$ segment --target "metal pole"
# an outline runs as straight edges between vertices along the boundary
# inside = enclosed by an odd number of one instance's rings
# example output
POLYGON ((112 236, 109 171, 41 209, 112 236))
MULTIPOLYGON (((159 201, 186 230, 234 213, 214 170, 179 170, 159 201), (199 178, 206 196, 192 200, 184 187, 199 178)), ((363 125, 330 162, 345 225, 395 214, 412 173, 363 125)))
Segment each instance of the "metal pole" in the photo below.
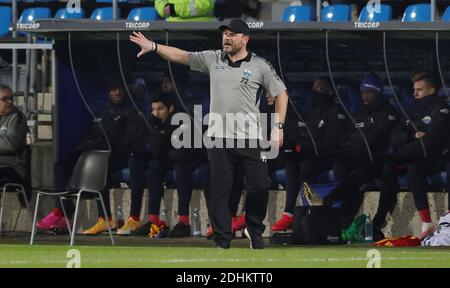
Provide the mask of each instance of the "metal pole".
POLYGON ((117 19, 118 2, 117 0, 112 0, 113 17, 114 20, 117 19))
POLYGON ((431 0, 431 20, 432 22, 436 21, 436 0, 431 0))
MULTIPOLYGON (((24 98, 24 104, 23 111, 22 111, 26 116, 29 110, 29 85, 30 81, 31 63, 31 50, 27 48, 26 52, 26 56, 25 75, 26 73, 25 79, 24 98)), ((31 34, 27 33, 27 43, 31 43, 31 34)))
POLYGON ((321 12, 322 0, 317 0, 316 3, 316 13, 317 21, 319 21, 320 23, 321 19, 321 12))
MULTIPOLYGON (((12 88, 13 92, 17 92, 18 86, 17 74, 18 60, 18 54, 16 49, 12 49, 12 88)), ((17 21, 17 0, 13 0, 12 3, 12 23, 18 22, 17 21)), ((17 32, 13 31, 12 35, 13 39, 17 37, 17 32)))

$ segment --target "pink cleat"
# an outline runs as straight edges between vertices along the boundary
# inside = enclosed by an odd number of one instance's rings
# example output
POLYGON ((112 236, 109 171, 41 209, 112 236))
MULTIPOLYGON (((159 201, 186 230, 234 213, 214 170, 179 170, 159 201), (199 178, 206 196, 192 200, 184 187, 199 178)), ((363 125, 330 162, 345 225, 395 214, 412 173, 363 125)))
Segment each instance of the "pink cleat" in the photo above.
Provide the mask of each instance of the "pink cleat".
POLYGON ((232 223, 232 231, 234 234, 234 232, 242 230, 246 228, 246 219, 245 214, 243 214, 239 216, 233 218, 232 223))
POLYGON ((58 208, 54 208, 52 212, 39 221, 36 225, 36 227, 42 230, 49 230, 53 228, 55 226, 60 226, 61 224, 61 220, 64 220, 64 225, 65 223, 65 218, 60 214, 62 214, 58 208))

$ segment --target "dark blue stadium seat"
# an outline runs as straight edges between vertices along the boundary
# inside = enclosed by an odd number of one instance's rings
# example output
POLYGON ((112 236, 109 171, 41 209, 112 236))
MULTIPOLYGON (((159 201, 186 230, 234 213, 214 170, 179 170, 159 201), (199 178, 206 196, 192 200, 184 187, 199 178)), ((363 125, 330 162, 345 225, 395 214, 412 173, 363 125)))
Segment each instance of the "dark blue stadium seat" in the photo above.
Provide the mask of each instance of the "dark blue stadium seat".
POLYGON ((191 175, 191 180, 195 189, 202 189, 202 180, 208 177, 208 172, 209 166, 206 162, 205 165, 202 166, 196 169, 191 175))
POLYGON ((336 178, 333 169, 326 171, 320 174, 318 177, 320 183, 332 183, 336 182, 336 178))
POLYGON ((431 5, 429 4, 415 4, 407 7, 404 13, 402 20, 404 22, 430 22, 431 20, 431 5))
POLYGON ((278 169, 280 170, 276 170, 272 175, 269 175, 272 177, 270 177, 272 181, 272 187, 280 185, 285 188, 286 187, 287 179, 285 169, 278 169))
POLYGON ((79 12, 80 13, 75 12, 71 13, 65 8, 60 8, 56 13, 54 18, 61 19, 81 19, 85 17, 85 11, 82 7, 79 12))
POLYGON ((7 36, 5 35, 9 34, 9 27, 11 23, 12 19, 12 11, 11 7, 0 7, 0 37, 7 36))
POLYGON ((24 23, 33 22, 34 20, 51 18, 51 11, 49 8, 43 7, 37 7, 33 8, 28 8, 23 11, 19 19, 19 22, 24 23))
POLYGON ((441 19, 441 21, 443 21, 450 22, 450 6, 448 7, 447 7, 441 19))
MULTIPOLYGON (((91 15, 90 19, 95 20, 113 20, 113 18, 112 7, 104 7, 102 8, 98 8, 93 11, 91 15)), ((119 8, 117 11, 117 18, 120 18, 121 16, 121 11, 119 8)))
POLYGON ((156 20, 160 19, 154 7, 140 7, 139 8, 135 8, 130 11, 127 19, 131 21, 150 21, 156 20))
POLYGON ((364 6, 364 7, 361 12, 359 17, 359 21, 364 22, 369 22, 373 21, 378 22, 382 22, 391 21, 392 19, 392 6, 387 4, 381 4, 377 7, 380 7, 379 10, 374 12, 370 11, 372 7, 371 5, 364 6))
POLYGON ((315 16, 315 12, 312 6, 310 5, 303 5, 301 6, 289 6, 285 9, 281 19, 282 22, 303 22, 314 21, 315 16))
POLYGON ((124 169, 113 171, 111 177, 111 183, 113 187, 121 188, 121 183, 126 183, 129 187, 130 185, 130 169, 128 168, 124 168, 124 169))
POLYGON ((323 8, 321 12, 321 21, 326 22, 342 22, 351 21, 351 6, 346 4, 339 4, 335 5, 331 5, 323 8))
MULTIPOLYGON (((447 178, 447 174, 445 170, 441 172, 427 177, 427 181, 430 188, 432 192, 439 191, 446 189, 447 178)), ((399 185, 402 190, 406 190, 408 191, 410 190, 409 185, 409 183, 407 175, 402 175, 398 177, 399 183, 399 185)))

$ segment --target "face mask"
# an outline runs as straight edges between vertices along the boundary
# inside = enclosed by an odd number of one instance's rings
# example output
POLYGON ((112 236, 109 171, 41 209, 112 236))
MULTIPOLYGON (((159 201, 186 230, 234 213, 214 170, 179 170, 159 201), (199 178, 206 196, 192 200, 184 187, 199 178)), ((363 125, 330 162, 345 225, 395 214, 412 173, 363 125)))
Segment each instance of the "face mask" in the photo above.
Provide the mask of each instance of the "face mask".
POLYGON ((313 99, 312 97, 313 104, 318 105, 323 105, 328 104, 332 102, 332 97, 329 95, 322 92, 319 92, 313 91, 313 99))

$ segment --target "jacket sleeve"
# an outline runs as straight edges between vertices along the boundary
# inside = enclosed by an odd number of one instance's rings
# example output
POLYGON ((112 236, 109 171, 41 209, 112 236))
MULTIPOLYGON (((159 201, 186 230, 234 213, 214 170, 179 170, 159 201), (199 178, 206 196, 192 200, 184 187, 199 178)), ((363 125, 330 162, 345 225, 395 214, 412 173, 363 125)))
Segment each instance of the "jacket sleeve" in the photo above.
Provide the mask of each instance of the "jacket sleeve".
POLYGON ((18 113, 13 113, 6 117, 11 117, 11 118, 6 127, 0 129, 0 155, 8 155, 15 154, 26 145, 26 141, 27 125, 25 120, 25 116, 21 115, 18 113))
POLYGON ((426 133, 421 139, 415 139, 410 142, 398 148, 396 154, 403 156, 414 156, 421 157, 424 153, 423 149, 425 149, 428 153, 432 152, 436 149, 440 149, 449 134, 448 129, 449 121, 448 108, 442 106, 438 106, 434 108, 430 116, 432 120, 429 125, 431 126, 426 133))
POLYGON ((393 130, 391 134, 390 142, 390 146, 391 146, 396 149, 405 144, 408 143, 409 139, 409 128, 406 124, 406 119, 405 117, 401 117, 401 118, 396 125, 393 130))

